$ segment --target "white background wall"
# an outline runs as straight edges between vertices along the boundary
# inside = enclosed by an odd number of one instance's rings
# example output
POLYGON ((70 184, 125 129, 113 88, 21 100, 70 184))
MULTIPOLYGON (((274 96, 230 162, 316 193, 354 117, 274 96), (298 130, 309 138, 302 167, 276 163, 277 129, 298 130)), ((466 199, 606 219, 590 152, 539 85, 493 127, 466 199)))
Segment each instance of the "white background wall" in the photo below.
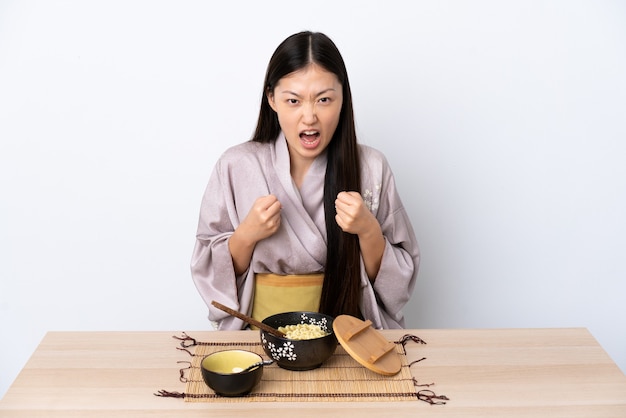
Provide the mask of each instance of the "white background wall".
POLYGON ((418 285, 406 311, 409 327, 438 328, 509 327, 587 327, 622 369, 626 371, 626 161, 626 4, 622 1, 320 1, 305 3, 289 1, 4 1, 0 3, 0 393, 4 393, 48 330, 155 330, 190 331, 209 328, 205 308, 190 279, 189 266, 201 196, 216 158, 225 148, 248 139, 255 125, 264 71, 271 52, 286 36, 305 28, 329 33, 343 53, 350 73, 361 141, 381 149, 390 160, 423 251, 418 285))

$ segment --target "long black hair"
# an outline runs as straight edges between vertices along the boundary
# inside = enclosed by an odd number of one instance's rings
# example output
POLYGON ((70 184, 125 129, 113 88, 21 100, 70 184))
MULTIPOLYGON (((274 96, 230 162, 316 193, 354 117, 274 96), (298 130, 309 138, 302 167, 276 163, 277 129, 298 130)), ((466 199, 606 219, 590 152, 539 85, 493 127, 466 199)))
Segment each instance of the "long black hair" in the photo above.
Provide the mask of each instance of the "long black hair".
POLYGON ((340 191, 361 191, 359 158, 351 94, 346 67, 340 52, 332 40, 322 33, 305 31, 290 36, 280 44, 270 59, 266 73, 259 116, 256 129, 252 141, 269 142, 275 141, 281 130, 277 115, 269 104, 268 94, 272 94, 280 79, 311 64, 315 64, 336 75, 342 87, 343 101, 338 126, 327 148, 327 165, 324 186, 324 206, 327 235, 327 256, 321 300, 319 311, 334 316, 345 314, 361 317, 359 306, 360 294, 360 255, 358 237, 353 234, 343 232, 335 221, 335 199, 340 191))

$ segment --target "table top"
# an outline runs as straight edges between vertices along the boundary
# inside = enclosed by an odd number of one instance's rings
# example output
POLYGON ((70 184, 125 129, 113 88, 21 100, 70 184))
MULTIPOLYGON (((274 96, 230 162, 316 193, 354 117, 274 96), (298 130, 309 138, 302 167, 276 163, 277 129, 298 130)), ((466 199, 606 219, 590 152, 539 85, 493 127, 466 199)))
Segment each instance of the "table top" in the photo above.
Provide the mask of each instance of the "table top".
MULTIPOLYGON (((48 332, 41 343, 0 402, 0 417, 104 417, 126 415, 136 417, 194 417, 237 416, 247 413, 260 417, 275 417, 277 413, 296 409, 299 417, 346 414, 364 417, 398 416, 447 417, 626 417, 626 377, 587 330, 583 328, 559 329, 383 330, 383 335, 390 340, 397 340, 408 333, 418 336, 428 344, 406 344, 407 362, 427 358, 410 368, 418 383, 436 383, 430 389, 450 399, 445 405, 433 405, 419 401, 375 402, 287 402, 194 403, 175 398, 153 396, 160 389, 183 392, 186 386, 179 381, 181 353, 173 336, 180 336, 182 332, 48 332)), ((198 331, 186 333, 199 341, 258 341, 258 333, 249 331, 198 331)))

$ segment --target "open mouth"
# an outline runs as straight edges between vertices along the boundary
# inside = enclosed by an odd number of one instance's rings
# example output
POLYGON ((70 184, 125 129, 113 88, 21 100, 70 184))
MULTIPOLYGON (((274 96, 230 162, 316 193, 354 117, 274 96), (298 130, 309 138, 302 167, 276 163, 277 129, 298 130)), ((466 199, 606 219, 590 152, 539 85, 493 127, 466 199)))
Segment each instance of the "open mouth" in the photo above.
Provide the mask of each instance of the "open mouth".
POLYGON ((309 131, 304 131, 300 133, 300 137, 301 143, 304 148, 311 149, 315 148, 319 145, 320 141, 320 135, 319 131, 311 130, 307 130, 309 131))
POLYGON ((320 135, 318 131, 310 130, 312 131, 304 131, 300 133, 300 137, 303 141, 308 142, 316 142, 320 135))

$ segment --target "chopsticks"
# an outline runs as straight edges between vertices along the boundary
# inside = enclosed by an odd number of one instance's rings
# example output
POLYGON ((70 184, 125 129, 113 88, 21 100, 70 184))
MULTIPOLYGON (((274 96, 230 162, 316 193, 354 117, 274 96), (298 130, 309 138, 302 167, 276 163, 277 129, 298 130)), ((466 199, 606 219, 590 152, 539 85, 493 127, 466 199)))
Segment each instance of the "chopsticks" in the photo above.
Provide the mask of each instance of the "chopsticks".
POLYGON ((249 324, 253 325, 269 333, 278 337, 284 338, 286 334, 257 320, 230 308, 216 301, 212 301, 212 305, 223 311, 244 321, 249 324))

